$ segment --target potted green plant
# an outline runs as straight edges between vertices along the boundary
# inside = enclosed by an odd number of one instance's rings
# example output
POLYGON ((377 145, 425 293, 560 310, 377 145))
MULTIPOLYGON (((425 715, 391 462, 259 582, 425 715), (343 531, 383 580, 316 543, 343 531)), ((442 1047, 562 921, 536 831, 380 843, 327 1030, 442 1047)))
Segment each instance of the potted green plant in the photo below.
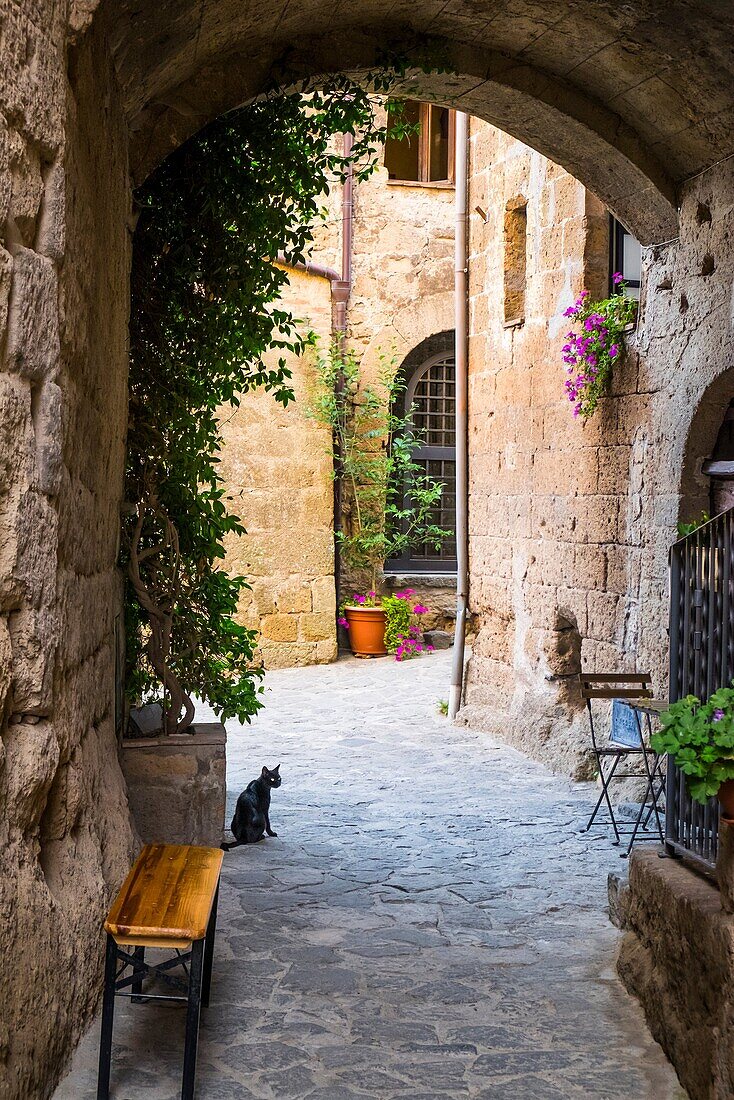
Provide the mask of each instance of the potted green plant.
POLYGON ((661 716, 662 729, 650 739, 654 752, 671 755, 677 767, 683 772, 690 795, 697 802, 705 804, 710 797, 716 796, 721 804, 725 821, 734 821, 734 687, 718 689, 705 703, 692 694, 672 704, 661 716))
POLYGON ((389 653, 394 654, 396 661, 400 662, 425 652, 433 652, 434 646, 424 644, 422 637, 421 617, 429 612, 429 608, 413 600, 414 590, 405 590, 380 597, 372 590, 365 595, 355 593, 342 609, 339 625, 350 631, 350 641, 353 652, 358 656, 383 656, 389 653))
POLYGON ((365 580, 368 593, 342 605, 340 625, 348 624, 353 652, 358 655, 384 655, 389 651, 383 640, 388 614, 377 591, 385 562, 417 546, 428 545, 436 549, 449 534, 434 521, 444 485, 430 476, 414 456, 421 438, 413 423, 413 409, 401 414, 397 409, 404 385, 394 358, 381 357, 376 385, 364 384, 358 355, 334 343, 327 354, 318 357, 316 382, 309 408, 310 416, 331 431, 335 480, 339 483, 341 508, 340 527, 336 534, 343 564, 356 587, 365 580), (361 624, 370 635, 370 641, 362 631, 361 624), (382 643, 377 643, 381 623, 382 643))
POLYGON ((362 657, 385 656, 387 652, 385 637, 386 629, 386 613, 381 600, 373 590, 364 595, 355 593, 341 609, 341 614, 337 621, 339 625, 349 631, 350 645, 355 656, 362 657))

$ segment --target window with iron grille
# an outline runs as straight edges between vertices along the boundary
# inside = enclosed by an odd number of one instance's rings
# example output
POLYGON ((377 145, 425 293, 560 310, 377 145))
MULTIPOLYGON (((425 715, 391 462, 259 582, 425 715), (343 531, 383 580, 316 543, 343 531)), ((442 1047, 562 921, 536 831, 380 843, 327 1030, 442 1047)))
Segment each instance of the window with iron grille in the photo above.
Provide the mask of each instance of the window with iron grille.
POLYGON ((386 566, 386 572, 454 573, 456 569, 455 508, 455 462, 456 456, 455 425, 455 361, 453 353, 448 354, 444 352, 433 356, 417 367, 408 380, 404 396, 406 411, 413 408, 413 423, 421 438, 421 443, 414 453, 414 459, 429 476, 444 484, 443 493, 432 518, 442 529, 452 532, 438 550, 429 545, 415 547, 406 555, 391 560, 386 566))

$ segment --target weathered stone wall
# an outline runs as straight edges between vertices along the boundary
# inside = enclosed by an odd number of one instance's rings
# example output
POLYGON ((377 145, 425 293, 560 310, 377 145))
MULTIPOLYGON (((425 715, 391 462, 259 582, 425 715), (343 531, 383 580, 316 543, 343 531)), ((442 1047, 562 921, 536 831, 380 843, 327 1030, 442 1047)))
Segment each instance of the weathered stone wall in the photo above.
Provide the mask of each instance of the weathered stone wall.
POLYGON ((471 196, 470 479, 470 601, 479 629, 468 674, 464 720, 509 740, 559 770, 582 775, 588 761, 588 730, 571 677, 581 662, 591 671, 651 671, 656 694, 667 692, 668 555, 679 519, 689 520, 708 506, 708 480, 701 472, 701 461, 710 455, 734 388, 730 350, 732 323, 734 173, 730 164, 717 166, 691 182, 682 195, 680 239, 645 250, 641 312, 624 364, 615 371, 611 392, 588 425, 574 421, 563 392, 562 337, 569 323, 561 313, 582 287, 604 295, 606 276, 606 215, 597 200, 560 169, 480 123, 473 123, 471 196), (505 205, 520 193, 528 198, 528 257, 525 323, 504 327, 501 219, 505 205), (486 225, 475 206, 489 212, 486 225))
MULTIPOLYGON (((315 378, 316 351, 310 348, 303 357, 286 355, 297 400, 283 409, 269 393, 247 393, 237 411, 227 410, 222 419, 223 443, 221 468, 233 510, 243 518, 248 534, 229 539, 226 568, 249 579, 252 589, 243 593, 238 620, 260 633, 259 651, 267 669, 332 661, 336 656, 336 606, 334 576, 333 487, 329 432, 307 415, 315 378)), ((327 349, 331 338, 331 294, 328 280, 292 270, 286 300, 288 307, 317 333, 323 349, 327 349)))
POLYGON ((732 965, 734 938, 734 916, 723 911, 717 886, 675 859, 660 860, 657 852, 639 849, 631 855, 629 888, 625 891, 622 919, 626 933, 621 945, 617 969, 627 989, 639 999, 651 1031, 670 1059, 691 1100, 729 1100, 734 1093, 734 969, 732 965))
POLYGON ((113 634, 120 593, 115 565, 126 407, 125 378, 128 243, 125 138, 107 58, 93 39, 73 56, 71 85, 66 82, 64 6, 3 4, 0 10, 4 62, 0 79, 0 306, 2 422, 0 633, 0 807, 0 918, 3 948, 0 954, 0 1095, 9 1100, 44 1096, 96 1002, 101 919, 111 891, 128 867, 133 841, 117 753, 113 712, 113 634))
POLYGON ((620 545, 619 494, 627 494, 631 449, 625 423, 609 434, 606 411, 585 427, 575 421, 564 393, 560 346, 569 324, 562 312, 585 285, 594 296, 605 296, 608 273, 608 215, 603 205, 562 169, 485 124, 472 119, 470 145, 470 373, 469 394, 470 500, 470 606, 478 631, 468 672, 463 720, 501 736, 562 771, 581 776, 588 766, 587 733, 574 681, 581 651, 591 667, 614 667, 630 642, 624 595, 627 591, 626 552, 620 545), (523 306, 513 305, 513 317, 505 320, 505 242, 508 214, 525 204, 527 231, 523 306))

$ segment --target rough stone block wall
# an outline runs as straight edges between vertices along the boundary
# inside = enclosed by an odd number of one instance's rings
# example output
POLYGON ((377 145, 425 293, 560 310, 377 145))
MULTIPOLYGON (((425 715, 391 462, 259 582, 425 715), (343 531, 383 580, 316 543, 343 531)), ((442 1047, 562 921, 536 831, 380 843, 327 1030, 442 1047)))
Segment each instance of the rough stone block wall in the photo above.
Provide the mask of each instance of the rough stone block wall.
POLYGON ((734 172, 729 164, 719 165, 690 182, 682 194, 680 239, 645 250, 641 312, 624 364, 615 371, 610 393, 588 425, 574 421, 562 390, 564 375, 559 352, 568 323, 562 311, 584 285, 595 296, 606 295, 607 228, 605 210, 581 185, 561 169, 481 123, 473 125, 471 191, 470 482, 470 603, 479 629, 467 677, 464 720, 508 740, 559 770, 581 776, 588 767, 588 730, 572 680, 581 663, 591 671, 651 671, 656 694, 667 692, 668 555, 679 519, 689 520, 709 506, 709 483, 700 466, 709 457, 734 390, 731 359, 734 207, 734 172), (525 324, 507 329, 502 322, 502 196, 528 195, 528 270, 525 324), (487 224, 475 211, 477 205, 489 212, 487 224))
MULTIPOLYGON (((252 587, 241 596, 239 621, 260 633, 259 651, 267 669, 329 662, 336 658, 336 606, 334 576, 333 488, 329 433, 307 415, 316 379, 314 350, 310 348, 304 357, 287 356, 297 400, 284 409, 267 393, 246 394, 237 410, 224 410, 222 418, 223 437, 222 468, 233 510, 243 519, 248 535, 230 540, 225 567, 234 573, 247 577, 252 587)), ((285 300, 289 308, 316 332, 323 349, 328 348, 331 332, 331 295, 327 279, 291 270, 285 300)))
POLYGON ((6 1100, 45 1096, 97 1002, 102 916, 110 895, 129 866, 133 843, 114 730, 114 621, 121 600, 115 565, 126 407, 126 343, 129 198, 124 135, 107 64, 95 64, 95 42, 74 54, 71 83, 67 85, 64 5, 0 3, 3 63, 0 75, 0 394, 2 409, 0 497, 0 817, 2 950, 0 954, 0 1095, 6 1100))
MULTIPOLYGON (((615 397, 587 427, 574 421, 564 393, 560 346, 569 322, 562 313, 584 286, 595 296, 606 296, 608 272, 608 215, 603 205, 562 169, 486 124, 472 120, 470 150, 470 606, 478 630, 468 671, 463 720, 502 737, 559 770, 578 777, 589 774, 588 732, 574 678, 582 658, 591 669, 614 669, 635 663, 638 594, 629 570, 640 563, 628 531, 628 488, 638 480, 635 432, 642 408, 635 395, 637 372, 634 354, 615 379, 615 397), (506 321, 507 263, 517 266, 515 213, 526 208, 525 299, 519 320, 515 300, 506 321)), ((518 288, 511 279, 510 292, 517 298, 518 288)))
POLYGON ((629 888, 625 893, 622 916, 626 932, 620 948, 617 970, 628 991, 639 999, 652 1034, 665 1050, 691 1100, 728 1100, 734 1093, 734 1061, 732 1041, 734 1034, 734 970, 732 964, 734 937, 734 917, 723 909, 716 884, 674 859, 660 860, 657 852, 637 849, 630 860, 629 888))

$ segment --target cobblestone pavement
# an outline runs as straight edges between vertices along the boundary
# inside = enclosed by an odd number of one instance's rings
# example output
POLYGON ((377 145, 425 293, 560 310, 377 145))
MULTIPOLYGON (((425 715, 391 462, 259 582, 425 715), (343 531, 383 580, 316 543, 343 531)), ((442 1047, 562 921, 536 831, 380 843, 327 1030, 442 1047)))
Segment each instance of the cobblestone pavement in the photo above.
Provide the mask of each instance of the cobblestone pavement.
MULTIPOLYGON (((660 1048, 651 1040, 637 1003, 626 995, 613 971, 618 932, 607 922, 606 875, 622 863, 609 841, 579 835, 594 789, 564 782, 517 753, 441 718, 436 703, 447 694, 449 655, 442 653, 404 664, 346 659, 333 666, 273 672, 266 679, 267 708, 250 727, 229 726, 230 801, 264 764, 282 764, 283 786, 274 793, 271 818, 279 837, 226 854, 211 1006, 202 1015, 197 1098, 223 1100, 315 1097, 319 1100, 469 1098, 485 1100, 602 1100, 685 1097, 660 1048)), ((113 1076, 115 1100, 173 1100, 179 1089, 184 1018, 180 1009, 117 1003, 113 1076)), ((95 1095, 98 1023, 82 1043, 55 1100, 80 1100, 95 1095)))

